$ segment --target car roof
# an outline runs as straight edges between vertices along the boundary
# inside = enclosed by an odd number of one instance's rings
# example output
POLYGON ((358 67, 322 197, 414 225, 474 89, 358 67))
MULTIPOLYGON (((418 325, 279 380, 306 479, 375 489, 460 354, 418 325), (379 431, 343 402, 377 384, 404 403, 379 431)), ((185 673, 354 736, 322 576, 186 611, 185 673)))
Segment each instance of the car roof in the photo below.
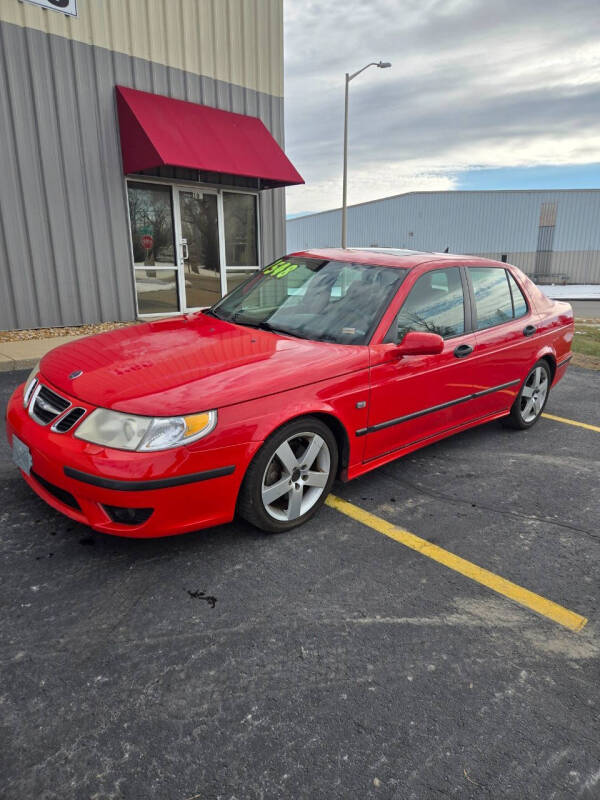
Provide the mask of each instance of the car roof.
POLYGON ((370 247, 358 248, 330 248, 308 249, 291 253, 290 256, 350 262, 399 268, 408 270, 421 264, 429 262, 459 262, 463 264, 475 264, 485 266, 507 266, 505 263, 470 255, 410 250, 406 249, 370 247))

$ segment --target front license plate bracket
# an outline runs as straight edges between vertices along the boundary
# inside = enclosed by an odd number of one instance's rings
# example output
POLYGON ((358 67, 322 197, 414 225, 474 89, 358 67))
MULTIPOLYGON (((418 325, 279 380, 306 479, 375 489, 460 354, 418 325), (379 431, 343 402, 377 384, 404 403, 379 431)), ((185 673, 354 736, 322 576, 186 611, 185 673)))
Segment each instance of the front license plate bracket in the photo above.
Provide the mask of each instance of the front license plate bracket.
POLYGON ((29 447, 16 436, 13 433, 12 442, 12 457, 13 461, 26 475, 30 475, 32 464, 32 457, 29 447))

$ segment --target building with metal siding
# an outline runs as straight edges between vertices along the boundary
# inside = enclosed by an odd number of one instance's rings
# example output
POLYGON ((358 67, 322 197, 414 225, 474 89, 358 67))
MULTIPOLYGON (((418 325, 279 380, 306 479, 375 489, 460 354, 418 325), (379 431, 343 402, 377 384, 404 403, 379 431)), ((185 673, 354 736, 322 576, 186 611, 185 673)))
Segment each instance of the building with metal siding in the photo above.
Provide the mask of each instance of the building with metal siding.
MULTIPOLYGON (((600 283, 600 190, 557 190, 553 191, 469 191, 413 192, 348 207, 348 246, 372 245, 441 252, 448 248, 449 252, 469 254, 505 260, 518 266, 539 282, 600 283)), ((337 209, 287 220, 287 251, 291 252, 309 247, 339 246, 341 231, 341 210, 337 209)))
MULTIPOLYGON (((174 245, 161 260, 145 251, 146 258, 134 268, 128 204, 128 186, 123 172, 114 86, 124 86, 259 118, 279 145, 283 147, 283 13, 281 0, 76 0, 77 17, 35 5, 41 0, 0 0, 0 329, 73 324, 135 318, 140 302, 140 285, 145 285, 145 311, 169 313, 191 308, 184 292, 190 277, 197 279, 206 264, 194 265, 187 274, 180 239, 183 228, 174 215, 181 191, 205 188, 207 201, 214 193, 218 219, 220 286, 237 278, 225 260, 222 199, 224 188, 254 194, 256 247, 258 265, 267 263, 284 250, 284 189, 266 188, 259 182, 165 166, 144 172, 141 180, 170 187, 174 245), (162 291, 167 303, 147 301, 155 281, 172 287, 173 277, 177 288, 162 291), (164 259, 173 261, 170 274, 164 259)), ((237 252, 245 252, 239 241, 242 224, 237 225, 237 252)), ((45 5, 67 5, 56 0, 45 0, 45 5)))

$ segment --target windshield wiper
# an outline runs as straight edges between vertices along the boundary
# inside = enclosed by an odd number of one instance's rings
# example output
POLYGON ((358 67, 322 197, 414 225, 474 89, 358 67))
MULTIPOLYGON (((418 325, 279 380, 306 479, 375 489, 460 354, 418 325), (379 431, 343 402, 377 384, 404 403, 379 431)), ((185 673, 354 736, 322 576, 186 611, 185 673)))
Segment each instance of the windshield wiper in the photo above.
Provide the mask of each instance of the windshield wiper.
POLYGON ((271 325, 268 321, 252 322, 248 321, 236 320, 237 324, 268 331, 284 335, 287 335, 298 338, 306 338, 306 337, 297 332, 271 325))
POLYGON ((225 318, 221 316, 212 308, 208 308, 203 311, 204 314, 212 316, 220 320, 224 320, 225 318))
POLYGON ((298 331, 293 331, 283 328, 272 326, 269 322, 265 321, 260 323, 259 323, 258 327, 262 329, 281 334, 291 336, 296 338, 305 339, 311 338, 302 333, 298 331))

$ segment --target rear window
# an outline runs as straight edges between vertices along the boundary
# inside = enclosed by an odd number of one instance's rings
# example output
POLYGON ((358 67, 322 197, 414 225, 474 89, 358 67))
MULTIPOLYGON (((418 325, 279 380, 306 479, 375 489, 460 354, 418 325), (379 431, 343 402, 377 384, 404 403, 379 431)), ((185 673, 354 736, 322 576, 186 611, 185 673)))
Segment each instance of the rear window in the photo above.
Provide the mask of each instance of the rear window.
POLYGON ((477 329, 482 330, 505 322, 514 318, 512 297, 506 270, 498 268, 478 268, 470 267, 469 272, 471 279, 474 293, 477 316, 477 329))
POLYGON ((510 271, 507 271, 508 278, 512 296, 514 313, 515 318, 518 318, 526 314, 528 310, 527 304, 522 291, 515 280, 510 271))

